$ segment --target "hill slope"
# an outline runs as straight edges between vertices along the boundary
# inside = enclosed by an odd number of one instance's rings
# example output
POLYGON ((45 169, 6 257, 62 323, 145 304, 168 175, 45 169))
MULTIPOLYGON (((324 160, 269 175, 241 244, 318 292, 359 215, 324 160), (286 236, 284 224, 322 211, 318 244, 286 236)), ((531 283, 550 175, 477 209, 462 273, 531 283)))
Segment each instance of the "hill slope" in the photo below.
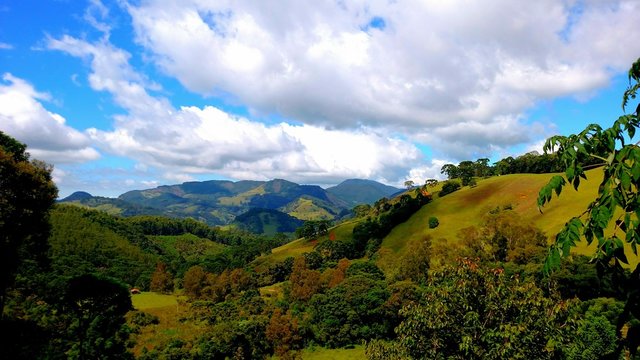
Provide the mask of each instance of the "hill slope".
MULTIPOLYGON (((531 223, 541 229, 547 235, 550 243, 571 217, 580 215, 594 198, 603 175, 601 168, 587 171, 588 180, 581 182, 579 192, 568 186, 559 198, 555 198, 539 213, 536 202, 539 190, 551 178, 553 174, 517 174, 494 177, 482 180, 474 188, 466 187, 443 197, 437 197, 430 203, 424 206, 405 222, 395 227, 383 240, 381 247, 381 261, 385 261, 384 256, 393 258, 404 249, 406 244, 414 240, 430 236, 434 244, 446 241, 449 245, 457 242, 460 236, 464 236, 461 230, 471 226, 479 226, 487 213, 497 208, 511 208, 525 221, 531 223), (428 219, 434 215, 439 221, 439 226, 429 230, 428 219)), ((312 250, 316 242, 309 242, 302 239, 273 250, 273 257, 276 261, 308 251, 312 250)), ((336 226, 330 231, 335 239, 349 239, 356 220, 336 226)), ((584 254, 591 254, 593 249, 587 247, 586 242, 581 242, 575 251, 584 254)), ((639 259, 633 256, 628 259, 632 265, 638 263, 639 259)), ((270 258, 259 259, 257 263, 270 263, 270 258)))
POLYGON ((349 179, 344 181, 336 186, 327 188, 326 191, 345 201, 352 207, 359 204, 372 204, 379 199, 384 197, 388 197, 401 191, 402 189, 397 188, 379 183, 375 181, 359 179, 349 179))
POLYGON ((180 218, 194 218, 212 225, 230 225, 238 216, 256 208, 280 211, 301 220, 332 220, 344 217, 354 205, 365 203, 372 203, 381 198, 398 193, 399 189, 373 181, 356 179, 347 180, 326 190, 316 185, 301 185, 282 179, 275 179, 270 181, 238 181, 216 180, 197 182, 189 182, 173 185, 165 185, 150 189, 129 191, 116 198, 95 197, 88 193, 79 191, 59 201, 101 210, 114 215, 132 216, 137 215, 161 215, 180 218))

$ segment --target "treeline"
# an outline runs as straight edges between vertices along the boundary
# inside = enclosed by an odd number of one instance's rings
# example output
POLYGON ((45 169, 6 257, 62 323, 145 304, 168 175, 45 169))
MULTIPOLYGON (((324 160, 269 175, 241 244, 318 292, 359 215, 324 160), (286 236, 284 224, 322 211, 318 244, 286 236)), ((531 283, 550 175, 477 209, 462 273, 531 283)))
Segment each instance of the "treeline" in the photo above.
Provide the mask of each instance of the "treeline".
MULTIPOLYGON (((473 161, 466 160, 461 162, 457 165, 453 164, 445 164, 441 169, 441 173, 445 175, 450 179, 461 179, 465 187, 475 177, 485 177, 497 175, 502 175, 522 173, 536 173, 534 174, 563 172, 565 167, 555 153, 549 154, 539 154, 536 150, 514 158, 510 156, 502 159, 489 166, 489 159, 484 158, 473 161)), ((603 161, 596 158, 589 158, 581 166, 596 166, 603 161)))

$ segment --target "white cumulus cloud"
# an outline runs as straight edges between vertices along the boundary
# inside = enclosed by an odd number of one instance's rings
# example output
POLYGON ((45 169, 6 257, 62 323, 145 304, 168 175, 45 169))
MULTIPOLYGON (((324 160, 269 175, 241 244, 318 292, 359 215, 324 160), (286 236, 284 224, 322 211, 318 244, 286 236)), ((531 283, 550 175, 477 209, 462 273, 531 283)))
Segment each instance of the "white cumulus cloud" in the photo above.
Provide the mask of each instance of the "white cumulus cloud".
POLYGON ((504 0, 472 2, 462 0, 442 1, 369 1, 347 2, 317 1, 310 3, 296 1, 180 1, 148 0, 126 7, 132 16, 137 42, 149 51, 158 67, 191 90, 207 96, 230 94, 259 113, 275 113, 310 124, 332 128, 357 129, 363 125, 376 128, 392 128, 427 140, 440 133, 445 138, 428 143, 443 155, 451 151, 449 131, 464 129, 464 134, 457 139, 456 157, 469 157, 475 152, 502 151, 515 143, 524 144, 539 141, 532 134, 540 132, 521 115, 540 100, 588 94, 607 85, 612 75, 625 69, 640 54, 640 31, 635 14, 640 11, 638 1, 566 1, 546 0, 523 2, 504 0), (474 144, 474 139, 487 140, 487 145, 474 144))
POLYGON ((65 118, 58 114, 48 111, 41 102, 51 100, 50 95, 36 91, 33 86, 24 80, 7 73, 2 76, 3 81, 0 85, 0 130, 28 145, 28 150, 34 157, 54 164, 83 162, 97 159, 101 156, 91 145, 91 141, 87 135, 67 125, 65 118))
POLYGON ((192 106, 173 107, 166 98, 154 96, 146 90, 153 85, 129 64, 130 54, 114 46, 106 39, 91 43, 68 35, 58 39, 48 38, 48 47, 85 59, 91 64, 90 85, 94 90, 110 92, 117 104, 126 110, 126 114, 116 116, 113 130, 88 129, 87 133, 100 148, 108 153, 134 159, 141 164, 137 168, 146 169, 150 166, 162 170, 167 181, 188 181, 198 174, 214 174, 239 179, 260 179, 285 178, 300 182, 330 184, 352 177, 363 177, 396 183, 415 164, 422 161, 422 154, 411 142, 365 126, 354 130, 340 129, 328 129, 318 125, 295 125, 280 123, 269 125, 243 117, 233 115, 213 106, 196 107, 192 106))

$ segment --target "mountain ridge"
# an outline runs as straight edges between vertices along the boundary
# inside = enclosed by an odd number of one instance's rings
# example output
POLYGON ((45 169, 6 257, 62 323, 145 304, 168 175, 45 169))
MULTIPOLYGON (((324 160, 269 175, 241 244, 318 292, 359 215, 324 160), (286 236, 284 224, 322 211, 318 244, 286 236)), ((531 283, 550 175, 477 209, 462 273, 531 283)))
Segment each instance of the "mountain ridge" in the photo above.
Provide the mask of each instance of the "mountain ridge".
MULTIPOLYGON (((181 218, 191 217, 211 225, 231 225, 237 217, 255 208, 277 211, 300 220, 335 220, 348 214, 352 207, 358 204, 360 199, 365 203, 371 203, 400 189, 370 180, 356 179, 346 180, 336 186, 325 189, 317 185, 302 185, 283 179, 275 179, 267 181, 243 180, 236 181, 224 180, 190 181, 179 184, 161 185, 154 188, 127 191, 116 198, 97 197, 85 192, 76 192, 58 202, 74 203, 83 206, 102 209, 113 214, 126 216, 133 215, 150 214, 181 218)), ((286 217, 275 216, 282 219, 286 217)))

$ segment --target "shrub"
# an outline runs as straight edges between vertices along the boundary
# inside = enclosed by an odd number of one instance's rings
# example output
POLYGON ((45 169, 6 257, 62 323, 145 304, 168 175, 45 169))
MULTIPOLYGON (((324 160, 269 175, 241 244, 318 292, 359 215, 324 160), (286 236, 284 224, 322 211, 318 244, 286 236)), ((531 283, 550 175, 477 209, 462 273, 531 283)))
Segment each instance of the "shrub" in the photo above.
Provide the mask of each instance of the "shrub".
POLYGON ((439 225, 439 221, 437 217, 430 217, 428 220, 429 228, 431 229, 435 228, 439 225))
POLYGON ((440 196, 444 196, 458 190, 461 186, 459 182, 448 180, 450 181, 445 181, 443 184, 442 189, 439 193, 440 196))

